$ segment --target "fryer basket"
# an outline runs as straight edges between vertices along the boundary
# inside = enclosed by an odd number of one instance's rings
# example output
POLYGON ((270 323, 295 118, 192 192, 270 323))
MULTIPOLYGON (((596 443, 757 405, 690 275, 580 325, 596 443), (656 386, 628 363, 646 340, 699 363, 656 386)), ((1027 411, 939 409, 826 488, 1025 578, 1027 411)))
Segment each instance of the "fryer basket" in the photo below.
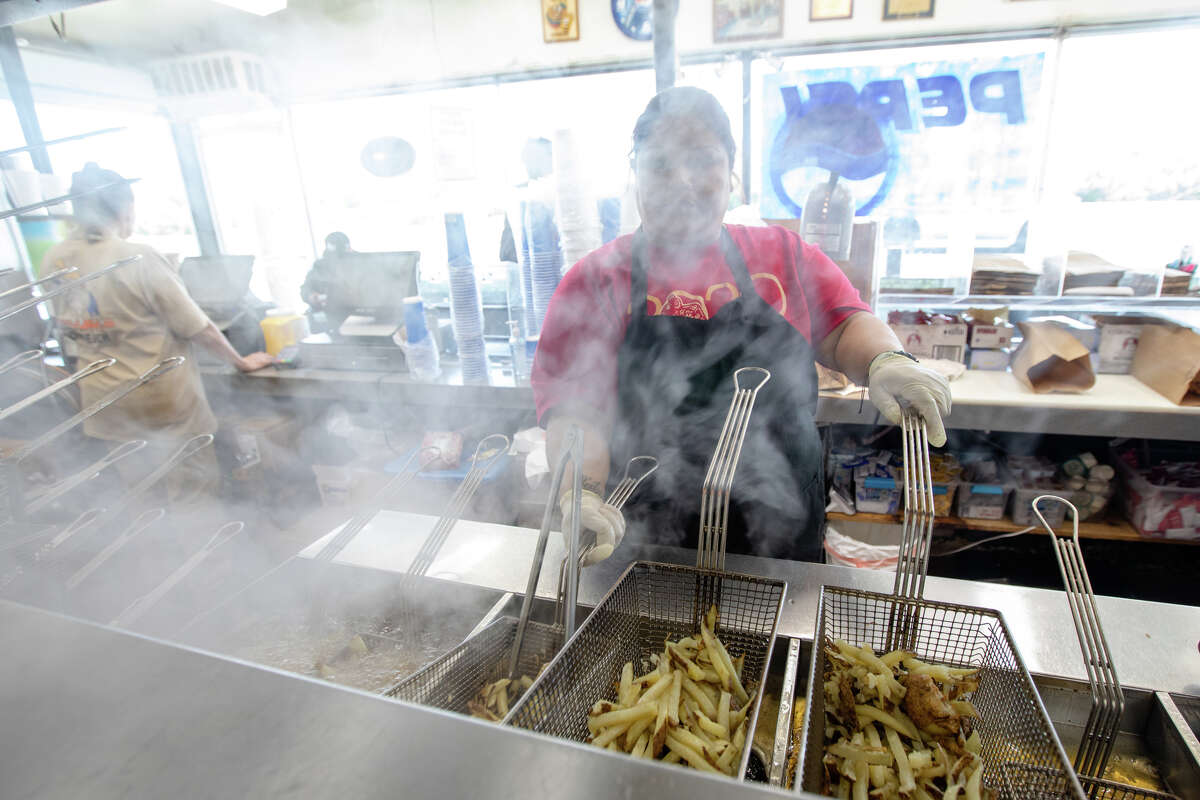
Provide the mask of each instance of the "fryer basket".
MULTIPOLYGON (((1085 775, 1079 777, 1080 784, 1090 800, 1179 800, 1174 794, 1138 787, 1106 779, 1100 779, 1085 775)), ((1011 793, 1013 784, 1029 783, 1031 776, 1043 776, 1048 772, 1048 768, 1022 764, 1010 764, 1002 765, 1001 770, 1011 793)), ((1055 796, 1047 796, 1047 800, 1054 800, 1055 796)))
POLYGON ((980 670, 979 688, 969 696, 980 713, 974 728, 979 731, 985 768, 983 782, 1002 798, 1084 799, 1083 792, 1000 612, 993 610, 827 586, 821 592, 811 665, 798 790, 822 794, 825 711, 824 681, 826 644, 839 638, 857 646, 869 646, 878 654, 894 648, 898 620, 902 620, 905 649, 926 661, 980 670), (1013 770, 1014 764, 1035 769, 1013 770))
MULTIPOLYGON (((753 731, 786 589, 783 581, 684 566, 635 561, 504 720, 505 724, 580 742, 588 742, 587 714, 596 700, 615 700, 615 687, 624 663, 632 660, 636 671, 648 671, 647 655, 661 651, 664 639, 693 635, 699 630, 701 618, 712 602, 717 604, 719 615, 717 633, 733 657, 745 654, 744 677, 753 682, 751 711, 747 718, 748 731, 753 731)), ((748 734, 736 775, 744 775, 754 737, 748 734)))
MULTIPOLYGON (((470 714, 468 704, 484 686, 507 676, 512 645, 515 639, 518 621, 516 617, 500 617, 444 655, 385 691, 385 696, 464 714, 470 714)), ((552 657, 562 643, 562 629, 531 621, 527 628, 519 663, 521 673, 535 677, 543 664, 552 657)))

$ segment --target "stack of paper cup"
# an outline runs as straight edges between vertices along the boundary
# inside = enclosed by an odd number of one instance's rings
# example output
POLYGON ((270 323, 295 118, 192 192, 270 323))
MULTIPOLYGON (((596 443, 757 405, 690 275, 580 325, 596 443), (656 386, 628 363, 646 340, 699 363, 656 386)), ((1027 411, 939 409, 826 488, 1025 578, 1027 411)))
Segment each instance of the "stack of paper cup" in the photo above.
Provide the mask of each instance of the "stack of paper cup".
POLYGON ((570 130, 563 129, 556 131, 554 148, 557 185, 558 224, 562 242, 564 265, 569 268, 601 244, 600 229, 595 200, 590 189, 575 136, 570 130))
POLYGON ((488 379, 487 358, 483 336, 483 316, 481 296, 468 247, 463 214, 445 214, 447 245, 451 316, 464 383, 485 383, 488 379))

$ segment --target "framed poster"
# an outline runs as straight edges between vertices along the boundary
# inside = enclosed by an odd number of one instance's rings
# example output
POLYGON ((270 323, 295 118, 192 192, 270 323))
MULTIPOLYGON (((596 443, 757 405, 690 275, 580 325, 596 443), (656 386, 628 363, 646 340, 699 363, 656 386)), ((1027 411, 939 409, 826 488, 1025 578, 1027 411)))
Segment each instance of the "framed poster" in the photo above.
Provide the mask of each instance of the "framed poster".
POLYGON ((757 39, 781 38, 783 33, 783 0, 760 0, 754 3, 748 3, 743 0, 713 0, 713 42, 718 43, 757 39))
POLYGON ((891 20, 921 18, 928 18, 934 16, 934 0, 884 0, 883 20, 891 20))
POLYGON ((579 40, 578 0, 540 0, 543 35, 544 42, 549 43, 579 40))
POLYGON ((810 22, 816 21, 850 19, 853 15, 853 0, 810 0, 809 16, 810 22))

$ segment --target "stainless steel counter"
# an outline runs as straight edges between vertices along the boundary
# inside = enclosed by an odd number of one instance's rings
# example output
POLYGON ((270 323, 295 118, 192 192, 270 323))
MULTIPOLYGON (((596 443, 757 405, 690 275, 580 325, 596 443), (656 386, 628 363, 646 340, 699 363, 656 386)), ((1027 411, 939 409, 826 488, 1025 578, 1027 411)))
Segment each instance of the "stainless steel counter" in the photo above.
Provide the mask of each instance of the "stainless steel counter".
MULTIPOLYGON (((1094 435, 1200 441, 1200 407, 1178 407, 1130 375, 1099 375, 1094 389, 1082 394, 1035 394, 1024 387, 1009 373, 969 371, 952 383, 953 411, 946 421, 947 428, 1084 435, 1094 435)), ((494 369, 490 385, 464 384, 453 364, 437 382, 420 382, 407 374, 331 370, 270 368, 245 375, 224 367, 202 367, 206 386, 215 393, 232 391, 313 399, 363 398, 364 389, 371 391, 373 400, 402 404, 533 411, 532 390, 527 386, 514 386, 510 376, 494 369)), ((882 421, 874 406, 855 392, 848 395, 821 393, 816 418, 819 423, 878 424, 882 421)))
MULTIPOLYGON (((1099 596, 1099 608, 1120 677, 1124 685, 1200 696, 1200 608, 1099 596)), ((927 580, 927 599, 993 608, 1002 612, 1031 673, 1087 680, 1064 592, 933 577, 927 580)), ((443 579, 511 592, 524 592, 537 530, 464 521, 457 525, 427 574, 443 579)), ((820 585, 829 584, 890 593, 892 574, 827 565, 729 555, 726 567, 732 571, 779 578, 788 582, 787 600, 779 627, 781 635, 812 639, 820 585)), ((337 559, 339 563, 399 572, 404 572, 435 518, 386 511, 378 515, 337 559)), ((695 551, 658 547, 640 547, 627 540, 610 560, 585 570, 578 590, 581 604, 595 606, 633 559, 694 564, 695 551)), ((552 599, 563 548, 559 534, 552 535, 537 594, 552 599)), ((324 539, 304 551, 308 556, 316 553, 324 539)))
MULTIPOLYGON (((7 602, 0 604, 0 710, 0 795, 9 800, 56 798, 302 798, 651 797, 715 800, 731 797, 731 782, 631 758, 584 745, 539 736, 186 649, 7 602)), ((781 796, 767 787, 745 784, 736 789, 738 798, 781 796)))

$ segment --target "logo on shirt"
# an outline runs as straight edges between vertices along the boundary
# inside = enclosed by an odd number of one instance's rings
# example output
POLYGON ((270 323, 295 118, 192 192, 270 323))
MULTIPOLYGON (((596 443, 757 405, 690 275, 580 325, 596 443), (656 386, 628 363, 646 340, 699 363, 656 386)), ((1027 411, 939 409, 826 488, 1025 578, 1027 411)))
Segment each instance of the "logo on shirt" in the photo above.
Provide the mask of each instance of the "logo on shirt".
POLYGON ((79 288, 65 293, 61 312, 56 315, 58 324, 64 337, 75 342, 95 346, 112 345, 114 340, 115 320, 102 316, 97 302, 92 292, 79 288))
POLYGON ((708 320, 710 316, 706 303, 702 297, 680 290, 675 290, 668 295, 660 313, 670 316, 684 317, 703 320, 708 320))

